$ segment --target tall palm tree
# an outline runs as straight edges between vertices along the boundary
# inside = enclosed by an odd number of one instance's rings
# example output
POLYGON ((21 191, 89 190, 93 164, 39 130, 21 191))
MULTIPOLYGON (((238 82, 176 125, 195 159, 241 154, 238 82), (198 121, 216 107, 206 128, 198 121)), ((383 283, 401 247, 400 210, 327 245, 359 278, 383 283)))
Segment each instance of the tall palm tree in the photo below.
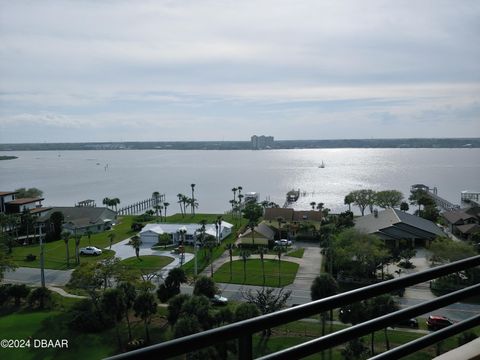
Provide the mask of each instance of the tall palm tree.
MULTIPOLYGON (((338 292, 338 285, 334 278, 330 274, 326 273, 322 273, 322 274, 316 277, 313 282, 311 286, 311 297, 312 301, 318 300, 327 297, 334 295, 338 292)), ((326 314, 322 312, 321 316, 322 326, 322 336, 326 335, 325 334, 325 328, 326 314)), ((331 308, 330 313, 330 332, 332 332, 333 316, 333 311, 331 308)), ((324 354, 322 351, 322 359, 324 358, 324 354)), ((331 359, 331 353, 329 353, 330 357, 331 359)))
POLYGON ((240 205, 242 202, 243 197, 244 199, 244 195, 239 193, 238 196, 239 201, 238 202, 240 205))
POLYGON ((71 235, 70 233, 65 231, 61 235, 64 242, 66 246, 66 251, 67 269, 69 266, 69 244, 68 244, 71 237, 71 235))
POLYGON ((249 250, 243 249, 242 249, 239 254, 243 262, 244 272, 244 284, 246 281, 246 263, 251 254, 249 250))
POLYGON ((241 191, 243 190, 243 187, 241 186, 237 186, 238 194, 241 195, 241 191))
POLYGON ((154 201, 154 205, 159 205, 160 201, 160 193, 157 191, 156 191, 152 193, 152 198, 154 201))
POLYGON ((236 246, 232 243, 226 245, 226 249, 228 250, 230 259, 230 282, 232 279, 232 272, 233 256, 233 252, 236 246))
POLYGON ((163 206, 161 205, 154 205, 154 210, 155 208, 157 218, 157 222, 161 222, 162 212, 163 206))
POLYGON ((216 245, 216 239, 212 236, 210 235, 209 234, 205 240, 204 248, 208 249, 209 255, 209 259, 211 271, 211 276, 213 279, 213 272, 214 274, 213 267, 213 251, 216 245))
POLYGON ((222 239, 221 240, 222 230, 222 216, 218 216, 216 222, 216 228, 218 225, 218 234, 217 243, 219 244, 222 239))
POLYGON ((116 213, 117 211, 117 205, 120 204, 120 199, 118 198, 113 198, 112 201, 112 207, 114 206, 115 208, 116 213))
POLYGON ((102 204, 108 207, 112 206, 111 205, 111 199, 107 197, 106 197, 102 200, 102 204))
POLYGON ((171 203, 166 202, 165 201, 163 205, 164 207, 164 219, 166 223, 167 220, 167 209, 170 204, 171 203))
POLYGON ((260 256, 262 267, 263 281, 264 286, 265 284, 265 277, 264 260, 264 253, 265 255, 268 251, 269 250, 265 247, 262 246, 257 249, 259 250, 257 250, 260 256))
POLYGON ((109 239, 110 245, 110 249, 109 247, 110 251, 114 240, 116 236, 116 233, 114 232, 110 232, 107 236, 109 239))
POLYGON ((79 248, 82 235, 81 234, 77 234, 77 229, 75 229, 74 237, 75 241, 75 250, 76 264, 79 265, 80 263, 80 261, 79 248))
POLYGON ((182 198, 182 203, 184 207, 184 213, 186 217, 186 215, 187 208, 190 204, 190 200, 187 196, 183 195, 182 198))
POLYGON ((323 202, 319 202, 316 207, 316 208, 318 211, 322 211, 324 206, 324 203, 323 202))
POLYGON ((279 286, 281 286, 281 257, 282 255, 286 250, 284 246, 275 246, 273 249, 275 252, 278 258, 278 268, 279 282, 279 286))
POLYGON ((236 193, 238 189, 234 187, 234 188, 231 189, 231 191, 233 192, 234 198, 233 196, 233 201, 236 201, 236 193))
POLYGON ((312 208, 313 211, 315 208, 316 203, 317 202, 313 201, 311 202, 310 203, 310 204, 312 208))
POLYGON ((249 222, 247 226, 251 231, 252 239, 252 244, 254 247, 255 243, 254 234, 254 230, 257 225, 257 222, 252 220, 250 221, 249 222))
POLYGON ((278 223, 278 239, 281 239, 281 225, 284 221, 284 218, 280 216, 276 218, 276 219, 278 223))
POLYGON ((139 250, 142 243, 142 242, 139 236, 136 235, 132 237, 129 244, 134 248, 136 256, 139 260, 139 250))
MULTIPOLYGON (((192 194, 192 204, 196 203, 195 202, 194 192, 195 184, 192 183, 190 186, 191 186, 192 194)), ((196 215, 195 214, 195 207, 196 206, 192 205, 191 212, 192 216, 196 215)))
POLYGON ((182 218, 184 215, 183 209, 182 205, 182 202, 184 195, 180 193, 178 195, 177 193, 178 203, 180 207, 182 218))

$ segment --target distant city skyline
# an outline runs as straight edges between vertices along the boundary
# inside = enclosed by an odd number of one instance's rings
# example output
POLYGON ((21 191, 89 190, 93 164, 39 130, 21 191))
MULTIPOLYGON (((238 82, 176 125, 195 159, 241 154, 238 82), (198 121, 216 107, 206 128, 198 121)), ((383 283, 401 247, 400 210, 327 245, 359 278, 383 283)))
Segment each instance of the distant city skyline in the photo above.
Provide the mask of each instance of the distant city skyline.
POLYGON ((267 134, 279 139, 462 138, 480 137, 480 48, 477 44, 479 36, 480 3, 463 0, 425 0, 410 2, 373 1, 278 1, 268 0, 180 2, 140 0, 134 3, 125 0, 102 2, 87 0, 77 2, 58 0, 32 2, 0 0, 0 143, 159 141, 248 141, 253 134, 267 134))

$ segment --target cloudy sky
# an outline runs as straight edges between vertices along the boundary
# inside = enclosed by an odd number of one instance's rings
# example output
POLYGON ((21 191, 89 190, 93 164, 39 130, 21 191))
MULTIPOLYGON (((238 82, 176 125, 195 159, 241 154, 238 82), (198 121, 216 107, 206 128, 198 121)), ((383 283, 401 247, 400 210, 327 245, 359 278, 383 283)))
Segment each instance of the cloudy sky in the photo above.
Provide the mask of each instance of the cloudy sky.
POLYGON ((215 0, 130 1, 112 0, 44 1, 0 0, 0 142, 120 141, 137 140, 248 140, 251 134, 269 134, 281 139, 396 138, 403 137, 480 137, 480 2, 457 0, 349 1, 215 0))

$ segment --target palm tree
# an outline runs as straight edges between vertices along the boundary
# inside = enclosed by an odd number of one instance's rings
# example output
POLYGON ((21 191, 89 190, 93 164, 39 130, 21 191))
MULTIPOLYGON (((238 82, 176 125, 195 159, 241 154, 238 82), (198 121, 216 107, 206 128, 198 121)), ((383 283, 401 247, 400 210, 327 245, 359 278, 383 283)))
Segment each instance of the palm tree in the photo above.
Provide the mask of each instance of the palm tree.
POLYGON ((163 207, 162 205, 155 205, 154 208, 156 212, 157 220, 157 222, 161 222, 162 213, 163 207))
POLYGON ((164 205, 164 219, 166 223, 167 220, 167 207, 171 204, 167 202, 164 202, 163 207, 164 205))
POLYGON ((238 196, 239 201, 238 202, 240 205, 242 202, 243 197, 244 199, 244 195, 239 193, 238 196))
POLYGON ((239 197, 241 194, 242 189, 243 191, 243 187, 241 186, 237 186, 238 193, 239 197))
POLYGON ((177 193, 178 203, 180 206, 181 214, 183 218, 184 214, 182 206, 182 202, 184 195, 180 193, 178 195, 177 193))
POLYGON ((276 219, 278 223, 278 239, 281 239, 281 225, 284 221, 284 218, 280 216, 276 218, 276 219))
POLYGON ((81 234, 77 234, 77 229, 75 229, 74 237, 75 241, 75 248, 76 264, 79 265, 80 263, 80 261, 79 248, 82 235, 81 234))
POLYGON ((236 201, 236 193, 238 189, 234 187, 234 188, 231 189, 234 195, 233 200, 234 201, 236 201))
POLYGON ((156 191, 152 193, 152 198, 154 201, 154 205, 159 205, 160 201, 160 193, 157 191, 156 191))
POLYGON ((228 250, 230 259, 230 282, 232 279, 232 272, 233 256, 233 252, 236 246, 232 243, 226 245, 226 249, 228 250))
POLYGON ((123 292, 123 299, 125 303, 125 316, 127 323, 128 328, 129 340, 130 341, 132 340, 132 336, 130 323, 129 318, 129 311, 133 306, 134 300, 135 302, 136 292, 135 287, 131 283, 125 282, 118 284, 117 288, 121 289, 123 292))
POLYGON ((317 202, 313 201, 311 202, 310 203, 310 204, 312 208, 313 211, 315 208, 316 203, 317 202))
POLYGON ((86 235, 88 239, 89 245, 91 245, 91 239, 92 231, 88 230, 86 232, 85 230, 85 235, 86 235))
POLYGON ((103 312, 112 320, 113 320, 119 347, 121 350, 122 344, 121 337, 119 332, 118 323, 124 315, 126 306, 125 307, 124 295, 123 291, 117 288, 115 289, 107 289, 103 294, 101 302, 101 307, 103 312))
POLYGON ((110 251, 114 240, 116 236, 116 233, 112 232, 107 235, 107 236, 109 239, 110 245, 110 249, 109 247, 110 251))
POLYGON ((217 239, 218 245, 222 239, 221 240, 222 230, 222 216, 218 216, 216 222, 216 229, 218 225, 218 237, 217 239))
POLYGON ((209 234, 205 240, 204 248, 205 247, 209 252, 209 259, 211 271, 211 276, 213 279, 213 272, 214 274, 213 267, 213 249, 215 248, 216 244, 216 239, 212 236, 210 235, 209 234))
POLYGON ((191 206, 191 207, 193 214, 192 216, 196 215, 194 214, 195 212, 195 208, 198 208, 199 204, 198 203, 195 199, 191 198, 189 199, 188 200, 188 205, 191 206))
POLYGON ((194 205, 195 201, 194 192, 195 184, 192 183, 190 186, 191 186, 192 194, 192 204, 193 204, 191 209, 191 213, 193 217, 195 214, 195 207, 194 205))
POLYGON ((268 251, 269 250, 265 247, 262 246, 257 249, 257 250, 260 256, 262 266, 263 282, 264 286, 265 284, 265 277, 264 260, 264 253, 265 255, 268 251))
POLYGON ((148 323, 150 322, 151 316, 157 312, 157 305, 152 294, 148 292, 144 292, 137 296, 134 302, 133 307, 136 316, 138 316, 145 321, 144 322, 147 343, 150 342, 150 337, 148 327, 148 323))
POLYGON ((247 226, 251 231, 252 239, 252 244, 254 247, 255 243, 254 234, 254 230, 257 225, 257 222, 252 220, 250 221, 249 222, 247 226))
POLYGON ((142 243, 142 242, 139 236, 136 235, 132 237, 129 244, 134 248, 136 256, 139 260, 139 250, 142 243))
POLYGON ((319 202, 316 207, 317 210, 321 212, 324 206, 324 203, 323 202, 319 202))
POLYGON ((348 205, 349 209, 350 213, 351 211, 351 204, 354 203, 354 198, 352 194, 350 193, 346 195, 344 199, 344 204, 348 205))
POLYGON ((243 262, 244 268, 244 284, 246 281, 246 263, 251 254, 250 251, 246 250, 247 249, 242 249, 239 254, 243 262))
POLYGON ((182 203, 184 207, 184 213, 186 217, 186 215, 187 208, 190 204, 190 200, 187 196, 183 195, 182 198, 182 203))
MULTIPOLYGON (((327 297, 334 295, 338 292, 338 285, 334 278, 330 274, 326 273, 322 273, 322 274, 316 277, 313 282, 311 286, 311 297, 312 301, 318 300, 327 297)), ((322 312, 321 316, 322 324, 322 336, 326 335, 325 334, 325 326, 326 314, 322 312)), ((330 332, 332 332, 333 311, 331 308, 330 313, 330 332)), ((324 354, 322 351, 322 358, 324 358, 324 354)), ((329 354, 331 358, 331 353, 329 353, 329 354)))
POLYGON ((70 233, 65 231, 61 234, 62 238, 65 243, 66 247, 66 251, 67 269, 69 266, 69 245, 68 243, 71 237, 71 235, 70 233))
POLYGON ((114 206, 115 208, 116 213, 117 211, 117 205, 120 204, 120 200, 119 198, 115 198, 111 200, 112 202, 112 207, 114 206))
POLYGON ((112 206, 111 205, 111 199, 107 197, 106 197, 102 200, 102 204, 108 207, 112 206))
POLYGON ((273 249, 275 252, 278 258, 278 268, 279 282, 279 286, 281 286, 281 258, 282 254, 286 251, 285 247, 280 245, 281 246, 275 246, 273 249))

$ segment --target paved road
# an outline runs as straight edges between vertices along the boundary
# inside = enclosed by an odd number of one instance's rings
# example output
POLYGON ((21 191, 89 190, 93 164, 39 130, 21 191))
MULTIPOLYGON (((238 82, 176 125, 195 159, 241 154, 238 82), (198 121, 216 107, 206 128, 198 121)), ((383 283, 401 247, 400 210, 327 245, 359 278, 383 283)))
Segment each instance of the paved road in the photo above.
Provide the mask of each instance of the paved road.
MULTIPOLYGON (((4 275, 4 282, 23 283, 30 285, 40 285, 41 281, 40 273, 40 269, 34 268, 21 267, 16 269, 16 271, 7 271, 4 275)), ((45 281, 47 285, 54 286, 63 286, 67 284, 73 271, 74 270, 57 270, 45 269, 45 281)))

